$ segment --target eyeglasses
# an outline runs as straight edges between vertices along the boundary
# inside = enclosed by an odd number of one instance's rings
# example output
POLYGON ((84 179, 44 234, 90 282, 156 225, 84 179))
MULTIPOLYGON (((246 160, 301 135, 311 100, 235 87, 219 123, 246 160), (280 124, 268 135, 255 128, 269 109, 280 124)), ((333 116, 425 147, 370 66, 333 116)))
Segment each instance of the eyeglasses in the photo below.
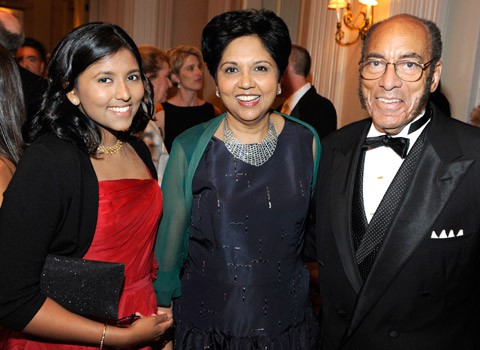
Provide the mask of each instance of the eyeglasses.
POLYGON ((117 320, 116 321, 116 325, 119 327, 128 327, 134 323, 134 321, 135 321, 141 317, 135 314, 132 314, 128 316, 117 320))
POLYGON ((410 60, 400 60, 396 62, 390 62, 380 59, 371 58, 364 61, 359 62, 359 68, 361 77, 366 80, 374 80, 378 79, 384 75, 389 64, 393 65, 396 75, 402 80, 406 82, 415 82, 421 79, 424 70, 428 68, 433 61, 433 59, 425 63, 421 63, 410 60))

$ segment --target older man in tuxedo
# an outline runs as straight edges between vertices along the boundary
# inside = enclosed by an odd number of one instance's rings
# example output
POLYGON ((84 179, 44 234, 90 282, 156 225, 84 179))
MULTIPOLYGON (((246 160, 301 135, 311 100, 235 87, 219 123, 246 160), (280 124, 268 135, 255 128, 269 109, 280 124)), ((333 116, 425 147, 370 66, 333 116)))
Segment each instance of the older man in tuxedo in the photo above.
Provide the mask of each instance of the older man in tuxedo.
POLYGON ((373 26, 364 41, 359 69, 360 77, 360 100, 372 118, 351 124, 333 133, 324 140, 317 187, 316 242, 323 315, 321 349, 370 350, 467 350, 480 349, 480 214, 480 130, 446 116, 434 105, 428 103, 429 94, 436 89, 441 76, 442 64, 440 60, 442 47, 440 32, 434 23, 409 15, 397 15, 373 26))

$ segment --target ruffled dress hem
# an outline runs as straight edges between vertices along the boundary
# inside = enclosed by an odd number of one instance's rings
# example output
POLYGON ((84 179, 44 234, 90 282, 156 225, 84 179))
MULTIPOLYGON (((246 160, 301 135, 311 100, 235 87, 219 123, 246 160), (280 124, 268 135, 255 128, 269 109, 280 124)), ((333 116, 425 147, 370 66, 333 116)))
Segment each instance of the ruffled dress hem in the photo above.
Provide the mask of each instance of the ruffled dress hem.
POLYGON ((318 338, 319 332, 316 317, 312 311, 307 313, 303 322, 298 323, 285 331, 277 335, 262 335, 247 337, 237 337, 221 331, 213 330, 209 331, 203 330, 185 322, 175 325, 175 338, 174 345, 175 349, 187 349, 198 350, 202 349, 217 350, 284 350, 313 350, 318 348, 318 338))

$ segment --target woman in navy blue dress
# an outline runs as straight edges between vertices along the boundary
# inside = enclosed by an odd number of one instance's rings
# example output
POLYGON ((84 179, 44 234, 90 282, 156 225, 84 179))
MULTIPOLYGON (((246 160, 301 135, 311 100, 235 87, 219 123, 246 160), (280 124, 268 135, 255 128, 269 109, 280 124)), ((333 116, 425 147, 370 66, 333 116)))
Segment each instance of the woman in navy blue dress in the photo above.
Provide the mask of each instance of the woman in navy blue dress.
POLYGON ((284 22, 272 12, 247 10, 225 13, 213 18, 203 31, 202 50, 205 61, 217 85, 217 92, 226 108, 226 113, 204 124, 191 128, 175 140, 163 184, 166 205, 156 245, 160 268, 156 287, 159 302, 168 306, 173 301, 175 328, 174 346, 178 349, 315 349, 317 337, 317 326, 308 296, 309 275, 301 256, 307 215, 320 152, 318 136, 310 126, 296 119, 273 112, 272 107, 276 95, 280 93, 280 80, 287 65, 291 46, 288 30, 284 22))

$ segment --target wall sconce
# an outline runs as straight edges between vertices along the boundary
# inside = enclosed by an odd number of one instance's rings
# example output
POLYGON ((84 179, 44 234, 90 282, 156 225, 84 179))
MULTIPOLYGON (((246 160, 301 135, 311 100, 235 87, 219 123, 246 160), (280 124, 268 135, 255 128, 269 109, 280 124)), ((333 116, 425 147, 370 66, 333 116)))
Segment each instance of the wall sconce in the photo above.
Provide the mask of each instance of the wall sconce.
POLYGON ((342 46, 348 46, 357 42, 360 38, 363 40, 368 30, 373 23, 373 6, 379 5, 377 0, 358 0, 360 4, 366 5, 366 11, 360 11, 357 16, 354 16, 351 11, 351 0, 329 0, 328 9, 335 9, 337 16, 337 29, 335 37, 337 43, 342 46), (348 29, 352 31, 357 31, 358 33, 356 37, 353 41, 344 42, 345 33, 342 29, 341 12, 344 7, 346 11, 343 15, 343 22, 348 29), (359 22, 359 18, 361 18, 361 22, 359 22))

